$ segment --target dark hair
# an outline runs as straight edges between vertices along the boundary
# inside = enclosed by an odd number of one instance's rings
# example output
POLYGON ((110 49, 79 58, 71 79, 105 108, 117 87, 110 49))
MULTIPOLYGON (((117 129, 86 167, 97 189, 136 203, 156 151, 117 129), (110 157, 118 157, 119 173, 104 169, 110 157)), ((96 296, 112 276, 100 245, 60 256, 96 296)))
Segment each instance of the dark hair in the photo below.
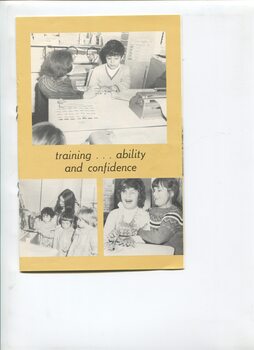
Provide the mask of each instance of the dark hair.
POLYGON ((64 76, 72 70, 72 66, 73 60, 72 53, 67 50, 54 50, 47 55, 46 58, 41 67, 40 75, 45 75, 55 78, 53 79, 57 79, 64 76))
POLYGON ((58 214, 62 213, 63 209, 65 211, 67 207, 72 209, 72 213, 74 216, 75 208, 75 203, 77 203, 74 193, 69 189, 66 189, 60 193, 58 197, 57 202, 55 206, 55 212, 58 214), (64 209, 60 204, 60 197, 62 197, 64 201, 64 209))
POLYGON ((104 46, 101 50, 99 54, 101 59, 102 63, 106 63, 106 57, 109 56, 119 56, 123 57, 125 50, 124 46, 120 41, 116 40, 109 40, 104 46))
POLYGON ((67 207, 64 212, 60 215, 59 222, 61 225, 62 223, 62 221, 68 221, 72 223, 74 219, 74 214, 72 210, 72 208, 68 207, 67 207))
POLYGON ((129 188, 133 188, 138 191, 138 202, 137 204, 139 208, 143 208, 145 202, 146 196, 145 190, 145 186, 142 180, 134 178, 135 179, 122 179, 119 184, 116 190, 116 197, 119 203, 121 200, 121 192, 125 191, 125 189, 129 188))
POLYGON ((48 207, 44 207, 41 211, 41 220, 45 214, 46 215, 47 215, 51 217, 52 219, 55 215, 55 214, 52 208, 48 207))
POLYGON ((61 145, 65 144, 65 137, 63 133, 60 129, 56 127, 52 124, 48 122, 42 122, 34 125, 33 124, 32 131, 32 143, 35 145, 61 145))
POLYGON ((177 204, 177 200, 179 193, 179 183, 178 179, 172 178, 156 178, 152 183, 152 189, 156 188, 154 187, 160 187, 158 186, 164 187, 169 191, 173 191, 174 194, 172 198, 172 202, 173 204, 177 204))

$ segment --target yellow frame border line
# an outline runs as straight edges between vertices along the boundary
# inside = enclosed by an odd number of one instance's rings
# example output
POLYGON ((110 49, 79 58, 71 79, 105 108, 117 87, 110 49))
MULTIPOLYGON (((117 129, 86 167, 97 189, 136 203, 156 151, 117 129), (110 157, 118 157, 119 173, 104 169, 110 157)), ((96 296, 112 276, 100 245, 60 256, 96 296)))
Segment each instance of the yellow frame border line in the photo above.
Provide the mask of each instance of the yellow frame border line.
POLYGON ((131 270, 151 270, 160 269, 164 270, 171 269, 183 269, 184 256, 180 255, 176 255, 172 256, 141 256, 137 257, 132 256, 116 257, 51 257, 36 258, 20 257, 20 269, 22 272, 43 271, 98 271, 131 270))

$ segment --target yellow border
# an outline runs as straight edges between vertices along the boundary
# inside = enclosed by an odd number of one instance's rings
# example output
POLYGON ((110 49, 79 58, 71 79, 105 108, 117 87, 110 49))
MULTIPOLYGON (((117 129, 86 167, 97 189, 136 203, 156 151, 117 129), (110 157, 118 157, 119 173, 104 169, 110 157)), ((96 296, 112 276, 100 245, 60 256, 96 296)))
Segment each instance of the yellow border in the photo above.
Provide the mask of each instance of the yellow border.
MULTIPOLYGON (((159 269, 183 268, 183 257, 172 256, 166 257, 103 257, 102 237, 103 233, 102 213, 103 209, 103 178, 119 178, 138 177, 142 178, 163 177, 182 177, 182 130, 181 107, 181 66, 180 43, 180 16, 112 16, 94 17, 41 17, 17 18, 16 23, 17 55, 18 115, 18 147, 19 179, 76 178, 97 178, 98 194, 98 203, 99 253, 98 257, 59 258, 20 258, 20 267, 21 271, 70 270, 88 270, 159 269), (47 33, 52 32, 95 32, 165 31, 166 35, 167 65, 167 93, 168 143, 164 145, 92 145, 32 146, 31 76, 30 33, 35 32, 47 33), (56 151, 63 153, 78 151, 92 153, 92 159, 88 165, 100 165, 104 160, 108 159, 124 149, 134 148, 147 154, 142 162, 138 159, 118 160, 118 165, 136 165, 138 170, 134 173, 123 172, 119 173, 109 172, 105 175, 98 173, 89 173, 85 170, 82 174, 78 173, 65 173, 63 168, 67 165, 66 161, 55 160, 56 151)), ((70 165, 79 165, 79 161, 72 160, 70 165)))
POLYGON ((90 271, 101 270, 99 271, 120 270, 140 270, 163 269, 183 269, 183 256, 146 256, 134 257, 132 256, 128 257, 103 257, 102 258, 96 257, 52 257, 34 258, 20 257, 20 270, 24 272, 33 271, 80 271, 85 270, 90 271))

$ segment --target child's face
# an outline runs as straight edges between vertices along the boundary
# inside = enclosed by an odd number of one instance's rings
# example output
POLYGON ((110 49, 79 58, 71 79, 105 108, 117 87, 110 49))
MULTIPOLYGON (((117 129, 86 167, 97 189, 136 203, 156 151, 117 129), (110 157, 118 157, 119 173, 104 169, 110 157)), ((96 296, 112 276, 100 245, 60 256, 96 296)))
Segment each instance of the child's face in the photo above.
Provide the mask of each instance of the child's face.
POLYGON ((70 221, 66 220, 62 220, 61 222, 61 226, 63 229, 67 229, 70 228, 72 223, 70 221))
POLYGON ((152 188, 154 201, 156 206, 163 208, 167 208, 171 203, 171 192, 170 190, 169 192, 167 188, 160 185, 156 187, 152 188))
POLYGON ((106 56, 106 58, 107 66, 111 69, 115 69, 119 67, 121 60, 121 56, 117 55, 115 56, 106 56))
POLYGON ((132 188, 127 188, 121 192, 121 200, 123 204, 124 208, 129 209, 133 209, 137 207, 138 205, 138 201, 139 193, 136 189, 132 188))
POLYGON ((46 223, 51 221, 51 216, 47 214, 43 214, 42 219, 42 221, 46 223))
POLYGON ((85 213, 84 214, 80 214, 78 217, 78 219, 77 224, 79 228, 83 228, 87 226, 88 223, 89 225, 90 220, 89 220, 91 216, 91 214, 85 213))

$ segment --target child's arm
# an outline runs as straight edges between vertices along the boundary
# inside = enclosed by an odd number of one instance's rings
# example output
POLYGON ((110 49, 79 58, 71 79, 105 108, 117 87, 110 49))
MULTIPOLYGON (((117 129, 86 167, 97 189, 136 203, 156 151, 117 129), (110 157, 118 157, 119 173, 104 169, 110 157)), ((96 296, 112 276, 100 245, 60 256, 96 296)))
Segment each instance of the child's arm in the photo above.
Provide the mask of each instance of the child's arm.
POLYGON ((117 209, 115 210, 114 210, 109 213, 104 226, 104 236, 107 237, 108 237, 110 233, 114 230, 115 230, 117 221, 118 213, 118 209, 117 209))
POLYGON ((38 82, 38 85, 40 90, 44 96, 50 99, 81 99, 83 96, 83 92, 78 90, 75 90, 69 77, 66 77, 64 80, 60 81, 55 81, 55 82, 50 78, 46 76, 41 76, 38 82))
POLYGON ((100 66, 99 66, 95 68, 94 68, 91 73, 90 76, 88 83, 87 81, 87 86, 90 88, 95 88, 99 89, 100 87, 100 66))
POLYGON ((60 239, 59 231, 60 230, 56 229, 53 243, 53 248, 57 249, 58 251, 59 247, 59 237, 60 239))
POLYGON ((182 226, 179 225, 174 219, 170 219, 168 218, 167 220, 163 220, 158 230, 148 230, 140 229, 138 233, 145 242, 155 244, 163 244, 167 242, 171 241, 172 238, 177 235, 182 236, 182 226))
POLYGON ((75 256, 75 254, 77 246, 78 236, 74 234, 74 237, 69 249, 68 252, 67 256, 75 256))
POLYGON ((97 255, 98 253, 98 242, 97 233, 97 229, 96 229, 92 231, 90 237, 90 251, 91 255, 97 255))

